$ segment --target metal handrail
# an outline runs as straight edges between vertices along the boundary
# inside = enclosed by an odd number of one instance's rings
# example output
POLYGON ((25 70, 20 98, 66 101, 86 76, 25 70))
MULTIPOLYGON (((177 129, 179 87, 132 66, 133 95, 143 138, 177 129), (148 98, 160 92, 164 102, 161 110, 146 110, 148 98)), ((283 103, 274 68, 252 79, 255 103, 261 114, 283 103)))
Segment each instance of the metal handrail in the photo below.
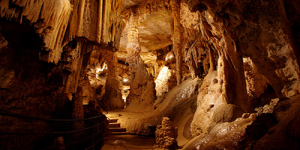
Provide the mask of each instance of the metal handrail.
POLYGON ((70 122, 79 121, 83 121, 90 120, 103 117, 104 115, 102 114, 98 116, 88 118, 80 119, 57 119, 39 118, 24 116, 22 116, 18 114, 2 113, 0 111, 0 115, 7 116, 16 117, 24 119, 30 119, 35 120, 48 121, 63 122, 70 122))
MULTIPOLYGON (((80 140, 77 140, 77 141, 66 144, 63 145, 66 146, 74 145, 74 144, 82 142, 95 136, 101 132, 103 130, 99 131, 96 133, 90 136, 80 140)), ((54 147, 53 147, 42 149, 43 150, 47 150, 62 147, 60 146, 56 146, 54 147)))
MULTIPOLYGON (((8 130, 0 131, 0 136, 6 138, 10 138, 13 142, 15 138, 16 139, 23 139, 24 136, 29 138, 30 144, 26 143, 28 139, 17 145, 7 145, 10 146, 17 147, 21 147, 21 149, 27 149, 33 146, 36 147, 32 142, 41 138, 48 136, 52 138, 60 135, 67 139, 66 143, 63 146, 68 148, 77 147, 78 143, 83 149, 83 146, 85 150, 92 149, 98 146, 99 148, 99 141, 103 140, 104 128, 104 119, 105 115, 101 114, 101 115, 83 119, 57 119, 39 118, 24 116, 17 114, 12 114, 8 113, 0 112, 0 116, 18 118, 22 120, 17 120, 10 125, 4 125, 4 129, 8 127, 8 130), (48 127, 46 131, 48 130, 51 132, 41 132, 37 130, 31 130, 33 127, 42 125, 39 123, 42 123, 43 126, 48 127), (68 130, 77 122, 83 122, 83 127, 79 129, 74 130, 68 130), (29 119, 29 126, 22 126, 23 122, 28 122, 29 119), (54 129, 64 129, 67 131, 60 131, 58 132, 54 129), (20 130, 14 132, 15 128, 20 130), (60 126, 64 128, 56 128, 60 126), (32 136, 35 140, 31 140, 32 136), (80 145, 84 143, 88 145, 80 145), (55 130, 52 132, 49 130, 55 130), (45 124, 41 122, 45 122, 45 124), (79 133, 79 137, 77 136, 79 133), (12 137, 9 136, 12 135, 12 137)), ((46 144, 49 146, 39 147, 45 150, 52 149, 56 149, 61 147, 61 145, 56 145, 50 146, 52 145, 46 144)), ((43 140, 39 142, 44 142, 43 140)))
POLYGON ((0 130, 0 133, 11 134, 68 134, 75 133, 77 132, 86 130, 91 129, 95 127, 99 126, 103 123, 99 123, 99 124, 89 127, 77 130, 70 131, 66 132, 25 132, 21 133, 9 132, 1 132, 0 130))

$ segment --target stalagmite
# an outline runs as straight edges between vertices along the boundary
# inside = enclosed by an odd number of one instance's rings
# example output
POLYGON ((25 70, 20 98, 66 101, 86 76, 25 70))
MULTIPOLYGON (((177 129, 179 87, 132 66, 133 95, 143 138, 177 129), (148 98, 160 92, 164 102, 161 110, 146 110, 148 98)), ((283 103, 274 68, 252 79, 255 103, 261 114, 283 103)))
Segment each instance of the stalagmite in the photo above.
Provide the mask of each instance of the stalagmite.
POLYGON ((126 61, 127 61, 129 65, 131 70, 134 72, 136 71, 136 65, 140 63, 141 59, 140 55, 141 49, 140 44, 139 46, 139 42, 138 23, 139 16, 138 12, 138 9, 133 9, 130 16, 128 23, 129 27, 128 32, 127 42, 128 41, 126 49, 127 49, 127 56, 126 61))
POLYGON ((176 59, 176 71, 177 85, 181 83, 182 74, 181 71, 181 65, 182 57, 181 46, 182 34, 180 30, 180 1, 178 0, 171 0, 171 4, 174 18, 174 27, 173 44, 173 48, 175 53, 176 59))
POLYGON ((147 70, 145 65, 140 55, 141 49, 139 41, 138 23, 139 15, 138 9, 133 8, 133 9, 130 16, 128 24, 129 25, 127 41, 128 39, 128 41, 126 49, 127 49, 127 54, 126 61, 128 62, 131 74, 130 88, 130 92, 127 98, 127 103, 131 103, 130 104, 127 108, 128 109, 133 109, 137 110, 137 106, 138 107, 142 110, 142 112, 145 107, 151 107, 156 97, 155 88, 154 78, 152 76, 147 70))
POLYGON ((108 53, 107 55, 105 59, 106 59, 107 65, 107 74, 105 88, 105 94, 102 99, 103 102, 107 109, 123 109, 125 105, 124 101, 122 99, 122 95, 120 89, 120 81, 118 80, 117 71, 117 60, 116 53, 108 51, 107 52, 108 53))

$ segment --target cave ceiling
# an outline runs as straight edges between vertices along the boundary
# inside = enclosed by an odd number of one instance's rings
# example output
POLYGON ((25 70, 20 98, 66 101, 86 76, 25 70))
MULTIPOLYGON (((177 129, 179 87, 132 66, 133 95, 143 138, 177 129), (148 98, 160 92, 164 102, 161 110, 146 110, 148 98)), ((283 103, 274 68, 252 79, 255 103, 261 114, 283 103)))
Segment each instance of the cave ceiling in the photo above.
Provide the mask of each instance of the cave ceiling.
MULTIPOLYGON (((151 12, 147 9, 143 10, 139 10, 145 12, 140 12, 139 23, 139 38, 141 49, 141 56, 145 63, 145 64, 150 65, 155 63, 157 56, 157 51, 162 49, 172 44, 172 31, 173 17, 171 12, 167 8, 163 7, 158 7, 155 11, 151 12)), ((122 33, 120 41, 120 45, 119 49, 117 53, 118 59, 124 61, 126 60, 126 50, 127 42, 128 24, 126 24, 125 28, 122 33)), ((131 6, 139 4, 141 1, 137 0, 133 1, 134 0, 125 0, 124 3, 124 8, 127 8, 131 6)))

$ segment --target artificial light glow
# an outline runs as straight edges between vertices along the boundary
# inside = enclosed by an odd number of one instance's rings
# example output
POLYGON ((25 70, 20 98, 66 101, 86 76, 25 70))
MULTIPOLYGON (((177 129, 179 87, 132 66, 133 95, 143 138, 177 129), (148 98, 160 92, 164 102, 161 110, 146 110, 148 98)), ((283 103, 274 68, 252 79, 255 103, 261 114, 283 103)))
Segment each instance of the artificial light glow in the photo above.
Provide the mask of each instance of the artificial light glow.
POLYGON ((127 90, 130 89, 130 86, 123 86, 123 90, 127 90))
POLYGON ((123 80, 124 82, 128 82, 128 79, 124 78, 123 80))
POLYGON ((165 61, 171 60, 174 56, 172 52, 171 52, 167 54, 165 58, 165 61))
MULTIPOLYGON (((124 102, 126 104, 126 98, 128 97, 129 93, 130 86, 123 86, 121 93, 122 94, 122 98, 124 102)), ((125 104, 124 108, 126 107, 126 106, 125 104)))
POLYGON ((98 74, 99 74, 105 70, 103 69, 107 69, 107 65, 105 62, 103 66, 101 67, 103 68, 96 68, 96 78, 99 79, 100 79, 98 74))
POLYGON ((105 63, 102 68, 96 68, 96 73, 98 74, 104 70, 105 69, 107 69, 107 64, 105 63))

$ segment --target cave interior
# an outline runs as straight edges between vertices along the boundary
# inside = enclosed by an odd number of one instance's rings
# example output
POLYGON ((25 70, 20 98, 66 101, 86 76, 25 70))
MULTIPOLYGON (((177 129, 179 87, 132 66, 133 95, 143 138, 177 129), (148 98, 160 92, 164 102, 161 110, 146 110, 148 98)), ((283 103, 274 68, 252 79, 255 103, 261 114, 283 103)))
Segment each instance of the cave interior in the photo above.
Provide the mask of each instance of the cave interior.
POLYGON ((212 149, 216 150, 231 149, 263 150, 267 149, 282 150, 300 149, 300 0, 50 0, 0 0, 0 150, 27 149, 101 149, 105 150, 126 149, 166 149, 201 150, 212 149))

